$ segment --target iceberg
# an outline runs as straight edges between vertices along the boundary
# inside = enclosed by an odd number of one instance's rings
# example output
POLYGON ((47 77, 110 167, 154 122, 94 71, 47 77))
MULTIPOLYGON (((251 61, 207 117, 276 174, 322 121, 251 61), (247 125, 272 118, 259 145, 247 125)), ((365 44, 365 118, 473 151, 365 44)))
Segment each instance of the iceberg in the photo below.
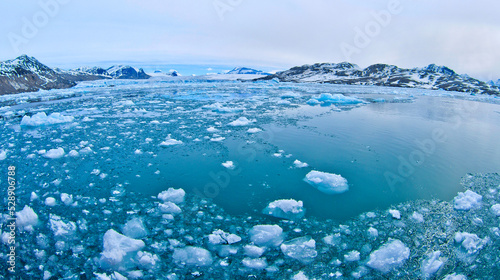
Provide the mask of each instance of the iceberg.
POLYGON ((299 161, 300 160, 295 160, 293 163, 296 168, 304 168, 310 166, 307 163, 299 161))
POLYGON ((214 245, 223 244, 232 244, 240 242, 243 239, 237 235, 228 233, 218 229, 208 236, 209 242, 214 245))
POLYGON ((456 232, 454 238, 456 243, 457 243, 461 244, 462 248, 468 253, 466 254, 472 255, 476 253, 484 247, 482 246, 489 242, 489 238, 487 237, 483 239, 479 238, 476 234, 473 234, 465 232, 456 232))
POLYGON ((265 246, 264 248, 253 245, 246 245, 243 247, 245 255, 252 258, 259 258, 265 251, 265 246))
POLYGON ((492 208, 490 208, 492 213, 496 216, 500 216, 500 204, 495 204, 490 207, 492 208))
POLYGON ((309 237, 299 237, 283 243, 280 247, 281 251, 287 256, 297 260, 304 264, 307 264, 311 262, 316 258, 317 254, 315 243, 315 240, 309 237))
POLYGON ((305 210, 303 207, 303 201, 297 201, 293 199, 280 199, 282 200, 277 200, 270 203, 261 213, 279 218, 292 220, 297 219, 301 219, 305 214, 305 210))
POLYGON ((60 113, 53 113, 47 116, 45 112, 40 112, 36 114, 30 117, 31 116, 24 116, 21 121, 21 126, 25 126, 32 127, 50 125, 63 123, 72 122, 74 119, 74 117, 61 115, 60 113))
POLYGON ((330 195, 335 194, 339 194, 348 191, 349 187, 346 179, 340 175, 329 173, 317 171, 312 170, 308 173, 304 179, 304 181, 308 183, 322 192, 330 195))
POLYGON ((368 260, 367 265, 368 266, 385 274, 394 269, 402 266, 409 257, 410 253, 410 249, 403 243, 399 240, 395 239, 389 239, 389 241, 383 245, 377 250, 373 251, 370 255, 368 260))

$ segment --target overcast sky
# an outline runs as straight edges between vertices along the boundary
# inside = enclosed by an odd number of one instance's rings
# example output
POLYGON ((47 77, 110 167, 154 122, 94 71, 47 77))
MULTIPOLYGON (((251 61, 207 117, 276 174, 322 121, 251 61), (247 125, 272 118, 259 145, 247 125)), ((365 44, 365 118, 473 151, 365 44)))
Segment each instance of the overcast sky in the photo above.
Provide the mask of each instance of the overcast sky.
POLYGON ((456 71, 486 80, 500 78, 500 1, 482 0, 414 0, 410 1, 386 0, 207 0, 85 0, 36 0, 30 1, 0 1, 0 60, 10 59, 24 53, 37 58, 51 67, 122 61, 169 64, 222 64, 238 66, 257 66, 286 69, 292 66, 320 62, 339 62, 348 60, 363 67, 376 63, 385 63, 407 68, 422 67, 432 63, 448 66, 456 71))

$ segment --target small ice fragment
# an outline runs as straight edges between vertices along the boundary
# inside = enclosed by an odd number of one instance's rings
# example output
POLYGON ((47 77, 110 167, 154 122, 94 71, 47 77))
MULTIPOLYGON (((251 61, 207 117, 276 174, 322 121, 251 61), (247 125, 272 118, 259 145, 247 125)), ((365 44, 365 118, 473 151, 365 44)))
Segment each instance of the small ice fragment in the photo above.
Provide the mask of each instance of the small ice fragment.
POLYGON ((61 115, 60 113, 53 113, 48 116, 47 116, 45 112, 40 112, 36 114, 30 117, 31 116, 24 116, 21 121, 21 126, 31 126, 31 127, 48 125, 64 123, 68 122, 72 122, 74 119, 74 117, 61 115))
POLYGON ((462 274, 458 274, 454 273, 453 274, 449 274, 444 277, 443 280, 467 280, 466 276, 462 274))
POLYGON ((483 248, 483 245, 487 243, 490 239, 487 237, 483 239, 479 238, 476 234, 473 234, 465 232, 456 232, 454 238, 456 243, 461 243, 462 247, 466 250, 467 253, 471 255, 476 253, 483 248))
POLYGON ((230 126, 245 126, 250 124, 254 122, 256 122, 256 120, 250 120, 245 117, 241 117, 236 120, 229 123, 230 126))
POLYGON ((378 237, 378 230, 372 227, 371 226, 368 230, 368 233, 370 237, 374 238, 378 237))
POLYGON ((79 152, 75 150, 72 150, 67 154, 72 157, 77 157, 79 156, 79 152))
POLYGON ((432 277, 443 265, 446 260, 446 258, 440 257, 441 255, 441 251, 434 251, 426 255, 426 259, 423 260, 421 266, 422 277, 425 279, 432 277))
POLYGON ((119 233, 112 229, 110 229, 104 234, 103 241, 103 251, 101 254, 100 263, 101 267, 106 268, 118 269, 133 265, 133 258, 137 252, 143 248, 146 244, 141 240, 137 240, 126 236, 119 233))
POLYGON ((283 241, 283 231, 281 227, 277 225, 256 225, 249 231, 250 239, 254 244, 258 246, 273 247, 279 246, 283 241))
POLYGON ((297 201, 293 199, 280 199, 282 200, 277 200, 270 203, 262 212, 264 214, 273 216, 279 218, 287 219, 291 220, 296 219, 301 219, 305 214, 305 210, 303 207, 303 201, 297 201))
POLYGON ((359 261, 360 259, 360 252, 355 250, 353 250, 344 255, 344 259, 346 262, 350 262, 359 261))
POLYGON ((454 208, 457 210, 463 210, 467 211, 473 209, 477 209, 481 207, 482 201, 482 196, 470 190, 468 190, 464 192, 459 192, 458 194, 454 199, 454 208))
POLYGON ((401 217, 400 211, 399 210, 391 209, 390 208, 389 212, 395 220, 396 219, 400 219, 401 217))
POLYGON ((42 155, 46 158, 52 159, 56 159, 60 158, 64 156, 65 152, 63 148, 58 148, 54 149, 51 149, 42 155))
POLYGON ((54 206, 56 205, 56 201, 55 198, 51 197, 47 197, 45 200, 45 205, 49 206, 50 207, 54 206))
POLYGON ((5 160, 7 157, 7 152, 4 150, 0 150, 0 160, 5 160))
POLYGON ((66 205, 68 206, 73 203, 73 196, 66 193, 61 193, 60 197, 62 202, 66 205))
POLYGON ((244 258, 242 261, 242 263, 245 267, 255 269, 261 270, 267 267, 267 263, 265 258, 244 258))
POLYGON ((349 187, 346 179, 340 175, 329 173, 317 171, 312 170, 308 173, 304 179, 304 181, 308 183, 322 192, 328 194, 337 194, 342 193, 348 191, 349 187))
POLYGON ((146 237, 148 233, 141 218, 139 218, 135 217, 130 220, 124 225, 122 230, 123 234, 131 238, 138 239, 140 239, 146 237))
POLYGON ((212 264, 212 257, 209 251, 205 249, 197 247, 192 246, 188 246, 184 248, 175 248, 174 250, 173 257, 174 261, 180 263, 184 263, 188 265, 201 266, 207 266, 212 264))
POLYGON ((32 208, 26 205, 25 205, 23 209, 21 211, 17 212, 16 213, 16 221, 17 225, 21 230, 32 231, 34 226, 37 225, 38 221, 38 215, 34 212, 32 208))
POLYGON ((309 278, 304 274, 305 273, 301 271, 299 272, 293 276, 292 280, 309 280, 309 278))
POLYGON ((257 133, 262 131, 262 129, 258 128, 250 128, 247 130, 247 134, 248 133, 252 134, 257 133))
POLYGON ((234 161, 225 161, 227 162, 223 162, 221 165, 226 168, 228 169, 232 169, 231 170, 235 168, 235 166, 233 162, 234 161))
POLYGON ((490 207, 492 208, 490 208, 492 213, 497 216, 500 216, 500 204, 495 204, 490 207))
POLYGON ((218 129, 212 126, 208 128, 207 127, 207 132, 214 133, 220 131, 218 129))
POLYGON ((300 161, 296 159, 293 163, 296 168, 304 168, 310 166, 307 163, 303 162, 300 161))
POLYGON ((417 223, 421 223, 425 221, 424 220, 423 215, 415 211, 412 215, 411 218, 417 222, 417 223))
POLYGON ((305 264, 312 262, 317 255, 317 251, 315 249, 315 240, 311 238, 306 236, 307 237, 299 237, 283 243, 280 247, 283 253, 287 256, 295 259, 305 264))
POLYGON ((258 258, 264 253, 265 249, 265 248, 260 247, 253 245, 247 245, 243 248, 246 256, 253 258, 258 258))
POLYGON ((182 210, 174 203, 167 201, 167 202, 159 204, 160 211, 167 214, 178 214, 182 212, 182 210))
POLYGON ((140 149, 136 149, 134 152, 134 154, 139 155, 143 154, 143 153, 140 149))
POLYGON ((177 189, 171 188, 169 188, 169 189, 158 194, 158 199, 159 199, 165 202, 169 201, 175 203, 180 203, 184 202, 185 192, 182 188, 177 189))
POLYGON ((228 233, 219 229, 214 231, 213 230, 212 234, 208 235, 209 242, 214 245, 223 244, 233 244, 241 241, 241 237, 237 235, 228 233))
POLYGON ((403 265, 405 261, 409 258, 410 253, 410 249, 403 243, 399 240, 393 239, 388 239, 390 240, 379 248, 379 249, 372 252, 369 257, 369 260, 366 265, 383 273, 386 273, 390 271, 403 265))

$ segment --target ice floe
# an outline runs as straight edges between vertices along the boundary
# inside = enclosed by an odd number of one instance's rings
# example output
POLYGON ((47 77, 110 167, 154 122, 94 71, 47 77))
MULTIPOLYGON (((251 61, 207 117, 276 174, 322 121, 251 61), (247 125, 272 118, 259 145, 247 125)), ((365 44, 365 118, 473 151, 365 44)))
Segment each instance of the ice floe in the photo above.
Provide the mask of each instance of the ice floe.
POLYGON ((348 191, 349 187, 346 179, 341 176, 341 175, 329 173, 318 171, 313 170, 308 173, 304 179, 308 183, 319 190, 319 191, 323 192, 327 194, 339 194, 348 191))

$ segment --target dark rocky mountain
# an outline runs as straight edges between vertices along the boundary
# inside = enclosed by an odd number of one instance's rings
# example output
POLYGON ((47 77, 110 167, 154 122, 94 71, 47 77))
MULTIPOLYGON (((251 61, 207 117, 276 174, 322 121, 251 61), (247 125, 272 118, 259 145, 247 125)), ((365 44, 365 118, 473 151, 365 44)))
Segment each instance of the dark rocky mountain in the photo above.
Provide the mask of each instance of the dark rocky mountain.
POLYGON ((325 83, 357 85, 370 85, 415 88, 464 92, 475 94, 485 94, 500 95, 500 90, 499 86, 490 84, 470 77, 466 75, 459 75, 452 70, 444 66, 438 66, 434 64, 429 65, 423 68, 404 69, 396 66, 383 64, 376 64, 363 69, 354 64, 346 62, 340 63, 321 63, 310 65, 297 66, 285 71, 257 79, 255 80, 264 80, 277 79, 283 82, 302 82, 325 83))
POLYGON ((268 73, 264 72, 260 70, 257 70, 245 67, 236 67, 225 74, 243 74, 262 75, 271 75, 268 73))
POLYGON ((37 91, 41 89, 47 90, 52 89, 70 88, 76 85, 78 81, 83 81, 103 79, 147 79, 151 77, 146 74, 142 68, 138 70, 130 66, 118 65, 106 69, 99 67, 84 67, 71 70, 63 70, 56 68, 52 69, 43 64, 33 57, 22 55, 15 59, 0 62, 0 95, 6 94, 37 91))
POLYGON ((5 61, 0 63, 0 95, 4 94, 36 91, 40 89, 44 89, 67 88, 75 86, 76 82, 68 79, 38 61, 34 58, 23 55, 15 59, 5 61))

